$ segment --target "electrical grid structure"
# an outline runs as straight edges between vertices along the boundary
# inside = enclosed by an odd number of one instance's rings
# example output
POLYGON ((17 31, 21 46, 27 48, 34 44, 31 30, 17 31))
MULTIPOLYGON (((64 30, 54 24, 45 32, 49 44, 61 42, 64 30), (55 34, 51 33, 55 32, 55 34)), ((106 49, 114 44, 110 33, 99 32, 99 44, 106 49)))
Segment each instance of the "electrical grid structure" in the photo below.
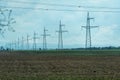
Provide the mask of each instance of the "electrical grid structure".
POLYGON ((36 39, 40 39, 37 37, 37 33, 34 32, 33 38, 30 38, 30 37, 27 33, 26 40, 25 37, 22 36, 21 39, 19 38, 15 41, 10 42, 12 43, 7 43, 6 45, 6 49, 13 50, 31 50, 30 45, 30 40, 33 40, 33 50, 37 50, 37 46, 36 39))
POLYGON ((58 32, 58 49, 61 49, 59 50, 63 49, 63 33, 65 32, 69 32, 67 30, 63 30, 63 27, 66 25, 62 24, 61 19, 59 25, 59 30, 55 32, 58 32))
POLYGON ((1 3, 5 3, 6 2, 7 3, 31 4, 31 5, 36 5, 37 4, 37 5, 50 6, 50 7, 54 7, 54 8, 41 8, 42 7, 32 8, 32 7, 23 7, 23 6, 21 7, 21 6, 4 6, 2 5, 0 6, 1 8, 10 8, 11 9, 11 8, 14 8, 14 9, 32 9, 32 10, 35 9, 35 10, 44 10, 44 11, 72 11, 72 12, 76 12, 77 11, 77 12, 87 12, 88 10, 86 10, 86 9, 95 9, 95 10, 89 10, 89 12, 107 12, 108 13, 109 12, 109 13, 120 13, 120 8, 119 7, 106 7, 106 6, 83 6, 83 5, 75 5, 75 4, 55 4, 55 3, 42 3, 42 2, 31 2, 31 1, 17 1, 17 0, 12 0, 10 1, 10 0, 1 0, 1 3), (57 9, 55 7, 62 7, 62 8, 65 7, 65 8, 75 8, 75 9, 57 9), (99 9, 99 10, 96 10, 96 9, 99 9), (77 10, 76 8, 78 8, 77 10), (83 9, 85 9, 84 11, 83 9), (102 9, 101 11, 100 9, 102 9), (79 10, 78 9, 79 9, 79 10))
POLYGON ((40 38, 36 36, 39 35, 35 32, 34 31, 33 40, 33 50, 37 50, 37 42, 36 44, 38 38, 39 40, 40 38))
MULTIPOLYGON (((13 31, 13 32, 15 31, 11 26, 11 24, 15 23, 15 22, 14 18, 11 17, 12 11, 13 10, 8 10, 9 8, 16 9, 27 9, 47 11, 61 11, 65 12, 63 11, 72 12, 87 12, 87 17, 86 26, 81 26, 86 29, 86 33, 85 48, 87 49, 92 47, 92 41, 91 30, 92 28, 96 28, 99 26, 91 26, 91 20, 93 20, 95 19, 90 17, 90 13, 88 12, 97 12, 114 13, 120 13, 120 8, 110 7, 106 7, 102 6, 104 7, 98 6, 99 7, 93 6, 83 6, 79 5, 65 4, 61 4, 47 3, 43 3, 31 2, 21 1, 17 1, 13 0, 13 1, 6 0, 2 0, 0 1, 12 3, 27 4, 37 4, 46 6, 61 7, 66 7, 65 9, 63 8, 38 8, 40 7, 34 8, 30 7, 18 6, 4 6, 0 5, 0 11, 0 15, 2 15, 2 19, 0 16, 0 33, 1 35, 4 34, 4 33, 7 29, 13 31), (4 14, 7 13, 8 13, 8 15, 4 14), (1 9, 1 8, 5 8, 3 9, 1 9), (78 8, 80 9, 75 9, 78 8)), ((36 40, 40 38, 36 36, 38 35, 37 34, 35 31, 32 39, 30 39, 30 37, 27 33, 27 39, 25 40, 24 37, 23 36, 21 41, 18 37, 18 41, 12 42, 9 44, 8 44, 10 49, 18 49, 19 51, 20 47, 20 43, 21 45, 21 50, 24 50, 25 48, 25 46, 28 51, 29 49, 30 51, 30 40, 33 40, 33 50, 37 50, 37 42, 36 40), (24 42, 25 41, 27 41, 26 42, 26 46, 23 45, 25 45, 24 42)), ((58 32, 58 49, 62 50, 63 48, 64 50, 63 34, 63 33, 68 31, 64 30, 63 29, 64 25, 65 26, 60 20, 59 26, 59 30, 55 32, 58 32)), ((43 35, 42 33, 43 39, 43 50, 47 50, 47 36, 51 36, 47 33, 48 30, 44 28, 43 35)))
POLYGON ((11 50, 12 50, 12 46, 11 42, 6 43, 7 46, 6 49, 11 50))
POLYGON ((21 50, 24 50, 24 37, 22 35, 21 44, 21 50))
POLYGON ((112 13, 120 13, 120 7, 114 7, 108 6, 110 7, 102 6, 84 6, 86 5, 82 6, 84 5, 69 4, 64 4, 50 3, 36 2, 38 1, 34 2, 30 1, 25 1, 11 0, 0 0, 1 4, 8 3, 13 4, 11 3, 24 4, 22 5, 26 4, 35 5, 37 4, 38 5, 52 7, 54 8, 50 8, 38 7, 34 8, 32 7, 18 6, 19 5, 15 6, 5 5, 0 5, 1 8, 14 9, 18 9, 16 10, 21 9, 26 9, 24 10, 28 9, 31 10, 29 9, 34 10, 49 11, 56 11, 71 12, 89 12, 87 11, 92 12, 97 12, 112 13), (57 7, 61 7, 63 9, 55 8, 57 7), (65 8, 67 9, 64 9, 65 8))
POLYGON ((47 50, 47 36, 50 36, 50 34, 47 34, 47 30, 48 31, 44 26, 43 35, 42 33, 43 39, 43 50, 47 50))
POLYGON ((30 38, 28 37, 30 37, 27 33, 27 44, 26 42, 27 50, 31 49, 30 48, 30 46, 29 42, 30 38))
POLYGON ((15 48, 13 49, 17 50, 17 41, 14 41, 14 46, 15 48))
POLYGON ((37 38, 36 37, 37 33, 35 32, 34 31, 33 40, 33 50, 36 50, 36 40, 37 38))
POLYGON ((90 21, 94 19, 95 18, 91 18, 89 14, 89 11, 87 14, 87 21, 86 26, 81 26, 86 29, 86 39, 85 48, 88 49, 86 48, 91 48, 92 46, 92 42, 91 39, 92 41, 91 37, 92 39, 91 34, 91 28, 95 28, 99 26, 91 26, 90 21))
POLYGON ((17 46, 18 51, 20 47, 20 39, 18 37, 17 46))

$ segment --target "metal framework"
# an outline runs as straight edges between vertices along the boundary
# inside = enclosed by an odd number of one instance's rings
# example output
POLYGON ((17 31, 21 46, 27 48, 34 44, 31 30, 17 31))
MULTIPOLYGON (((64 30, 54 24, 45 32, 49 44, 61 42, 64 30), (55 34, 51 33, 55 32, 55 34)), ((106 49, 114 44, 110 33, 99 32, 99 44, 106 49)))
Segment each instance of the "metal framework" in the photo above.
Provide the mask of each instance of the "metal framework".
POLYGON ((91 26, 90 21, 94 19, 95 18, 91 18, 89 14, 89 11, 87 14, 87 19, 86 26, 81 26, 86 29, 86 39, 85 48, 91 48, 92 47, 91 34, 91 28, 95 28, 99 26, 91 26))
POLYGON ((27 33, 27 50, 29 50, 29 37, 30 37, 27 33))
POLYGON ((66 26, 60 22, 62 21, 60 19, 59 30, 57 31, 58 33, 58 49, 63 49, 63 32, 69 32, 67 31, 62 29, 63 26, 66 26))
POLYGON ((43 50, 47 50, 47 36, 50 36, 50 34, 47 34, 47 30, 48 31, 44 26, 44 30, 42 35, 43 37, 43 50))
POLYGON ((36 50, 36 37, 37 33, 35 32, 34 31, 33 40, 33 50, 36 50))
POLYGON ((22 35, 21 46, 21 50, 24 50, 24 37, 22 35))
POLYGON ((37 50, 37 45, 36 40, 40 38, 36 36, 38 35, 36 34, 38 33, 34 32, 33 39, 33 50, 37 50))
POLYGON ((20 40, 18 37, 17 46, 19 48, 17 48, 19 51, 20 40))

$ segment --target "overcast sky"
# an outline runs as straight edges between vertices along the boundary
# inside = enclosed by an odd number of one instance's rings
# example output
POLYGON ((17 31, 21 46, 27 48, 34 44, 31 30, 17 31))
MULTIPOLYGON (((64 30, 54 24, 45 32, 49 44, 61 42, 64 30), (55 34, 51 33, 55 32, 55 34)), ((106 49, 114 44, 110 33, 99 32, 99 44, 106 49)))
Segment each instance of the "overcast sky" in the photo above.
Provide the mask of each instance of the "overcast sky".
MULTIPOLYGON (((44 25, 48 30, 48 33, 52 36, 47 37, 48 48, 57 48, 58 37, 58 33, 56 33, 56 30, 58 30, 60 20, 63 21, 61 22, 67 26, 63 27, 64 30, 68 30, 68 32, 63 34, 64 44, 64 48, 68 48, 73 47, 73 48, 84 47, 85 43, 85 29, 83 28, 81 28, 81 26, 86 25, 87 12, 82 12, 68 11, 50 11, 36 10, 37 7, 38 8, 57 9, 63 9, 82 10, 91 10, 102 11, 103 9, 89 9, 83 8, 74 7, 54 6, 36 4, 32 4, 20 3, 11 2, 9 1, 14 1, 12 0, 0 0, 0 5, 4 6, 15 7, 28 7, 35 8, 35 9, 22 9, 8 8, 13 10, 12 15, 13 19, 14 17, 16 21, 16 23, 12 25, 15 30, 15 32, 8 32, 8 31, 3 35, 6 37, 0 37, 1 38, 0 43, 1 45, 5 45, 5 44, 18 39, 19 37, 21 40, 22 36, 26 39, 27 34, 29 34, 32 39, 33 36, 33 32, 34 32, 38 33, 38 37, 40 37, 40 40, 37 40, 38 45, 36 46, 41 47, 42 47, 42 37, 41 35, 43 32, 44 25)), ((91 25, 99 26, 98 28, 92 29, 92 46, 120 46, 120 21, 119 19, 120 13, 96 12, 91 12, 90 15, 92 17, 96 19, 92 21, 91 20, 91 25)), ((119 2, 120 4, 120 0, 20 0, 20 1, 44 3, 53 4, 62 4, 86 6, 106 7, 120 7, 119 2)), ((110 11, 109 10, 111 11, 111 9, 105 9, 104 10, 110 11)), ((32 46, 32 40, 31 41, 30 40, 32 46)), ((120 11, 118 8, 117 11, 120 11)), ((17 0, 13 0, 15 1, 17 1, 17 0)))

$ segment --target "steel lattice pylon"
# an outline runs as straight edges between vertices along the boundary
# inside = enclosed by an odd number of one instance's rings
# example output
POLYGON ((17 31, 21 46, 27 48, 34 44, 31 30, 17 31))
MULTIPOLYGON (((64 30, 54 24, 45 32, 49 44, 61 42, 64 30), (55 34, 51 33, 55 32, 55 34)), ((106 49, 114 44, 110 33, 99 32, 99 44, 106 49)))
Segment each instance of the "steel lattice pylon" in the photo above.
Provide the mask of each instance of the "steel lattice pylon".
POLYGON ((47 50, 47 38, 46 40, 47 36, 51 36, 48 34, 47 35, 47 31, 48 31, 44 26, 44 30, 42 35, 43 37, 43 50, 47 50))
POLYGON ((89 11, 87 14, 87 19, 86 26, 81 26, 84 27, 86 30, 86 37, 85 48, 91 48, 92 46, 91 31, 91 28, 95 28, 99 26, 91 26, 90 21, 95 18, 90 18, 89 11))
POLYGON ((63 32, 68 32, 66 30, 62 30, 62 27, 65 26, 65 25, 61 23, 61 20, 59 26, 59 31, 57 31, 58 33, 58 49, 63 49, 63 32))

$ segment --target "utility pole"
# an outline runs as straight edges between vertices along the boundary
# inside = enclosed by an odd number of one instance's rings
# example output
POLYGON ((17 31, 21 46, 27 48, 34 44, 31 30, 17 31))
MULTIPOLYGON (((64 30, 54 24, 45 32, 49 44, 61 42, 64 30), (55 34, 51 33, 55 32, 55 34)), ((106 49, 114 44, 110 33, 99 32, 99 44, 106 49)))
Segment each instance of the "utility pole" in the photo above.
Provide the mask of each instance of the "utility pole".
POLYGON ((29 37, 30 37, 27 33, 27 50, 29 50, 29 37))
POLYGON ((43 38, 43 50, 47 50, 47 41, 46 37, 51 35, 47 34, 47 31, 49 30, 45 29, 45 28, 44 26, 43 36, 42 34, 43 38))
POLYGON ((58 33, 58 49, 63 49, 63 32, 68 32, 66 30, 62 30, 62 27, 65 26, 65 25, 61 23, 61 21, 60 19, 59 30, 57 31, 58 33))
POLYGON ((87 12, 87 21, 86 26, 81 26, 86 29, 86 39, 85 48, 88 49, 86 48, 91 48, 92 44, 91 37, 91 28, 95 28, 99 26, 91 26, 90 21, 95 19, 93 18, 91 18, 89 14, 89 12, 87 12))

